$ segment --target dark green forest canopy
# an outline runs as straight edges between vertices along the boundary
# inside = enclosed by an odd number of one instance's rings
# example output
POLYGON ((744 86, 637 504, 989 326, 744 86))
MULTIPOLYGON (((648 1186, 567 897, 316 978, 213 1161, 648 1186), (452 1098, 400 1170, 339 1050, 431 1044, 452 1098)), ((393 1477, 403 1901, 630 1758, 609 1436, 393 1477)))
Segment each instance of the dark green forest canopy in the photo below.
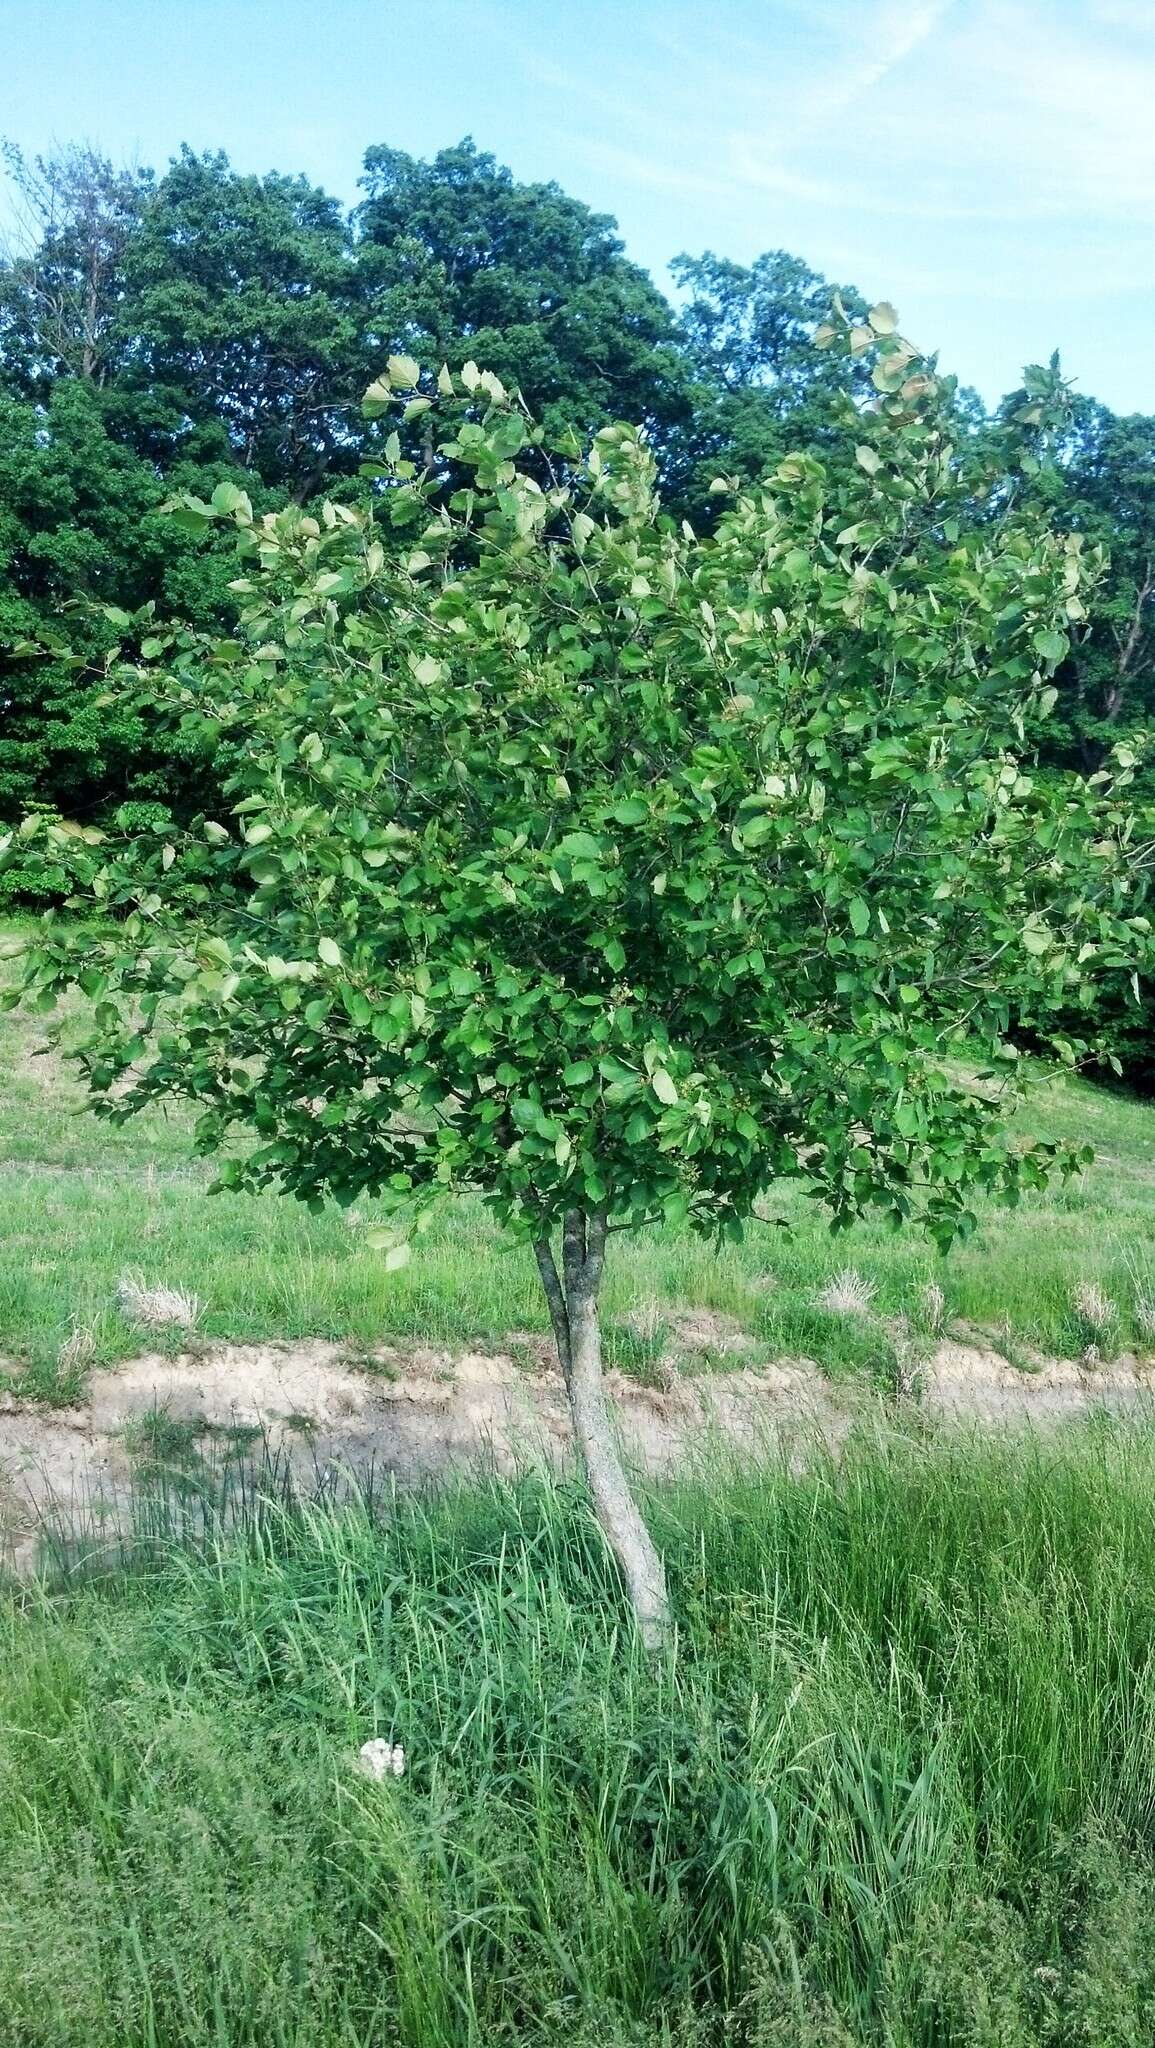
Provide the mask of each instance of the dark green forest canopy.
MULTIPOLYGON (((869 396, 863 363, 812 345, 837 288, 794 254, 772 249, 746 266, 711 252, 675 257, 673 301, 626 254, 615 223, 550 183, 523 183, 469 139, 425 162, 381 143, 366 150, 360 202, 350 210, 303 176, 238 174, 223 153, 182 151, 163 174, 119 168, 82 146, 34 162, 6 153, 20 224, 0 274, 0 822, 46 807, 93 824, 128 802, 190 815, 207 803, 216 779, 211 743, 173 728, 164 714, 111 698, 102 671, 108 648, 151 630, 141 608, 227 629, 232 612, 225 551, 182 531, 161 509, 178 492, 208 499, 222 482, 244 489, 258 510, 334 496, 356 504, 377 488, 361 469, 382 451, 384 429, 361 418, 360 396, 392 352, 459 367, 470 358, 518 385, 555 440, 618 419, 645 426, 671 515, 702 525, 716 517, 715 478, 755 479, 797 447, 836 467, 855 462, 856 416, 869 396)), ((1107 544, 1109 567, 1073 628, 1046 756, 1053 773, 1092 773, 1112 744, 1149 724, 1155 696, 1155 418, 1122 418, 1079 396, 1062 435, 1015 485, 1041 516, 1107 544)), ((973 393, 955 392, 958 451, 974 477, 972 517, 987 517, 984 476, 1002 472, 1000 446, 1010 415, 1028 413, 1054 372, 1039 369, 989 417, 973 393)), ((32 849, 0 879, 6 897, 51 902, 66 879, 32 849)), ((844 282, 836 293, 850 320, 863 318, 868 300, 844 282)), ((431 458, 418 421, 400 429, 417 464, 431 458)), ((1131 996, 1121 988, 1114 1006, 1125 1036, 1137 1031, 1131 996)), ((965 356, 965 336, 946 336, 948 354, 965 356)))

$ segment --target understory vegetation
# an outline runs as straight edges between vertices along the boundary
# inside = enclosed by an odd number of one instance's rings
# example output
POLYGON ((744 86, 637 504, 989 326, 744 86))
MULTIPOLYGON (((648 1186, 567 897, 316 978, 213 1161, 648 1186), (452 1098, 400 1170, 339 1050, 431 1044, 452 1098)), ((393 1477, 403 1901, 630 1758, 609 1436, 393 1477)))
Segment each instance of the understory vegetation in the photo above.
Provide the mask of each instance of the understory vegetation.
POLYGON ((159 1543, 135 1569, 59 1592, 27 1590, 0 1603, 0 2008, 9 2047, 334 2048, 546 2048, 831 2048, 1146 2042, 1155 1987, 1155 1574, 1150 1539, 1155 1433, 1097 1423, 1054 1440, 863 1436, 837 1462, 705 1475, 648 1499, 670 1569, 678 1638, 658 1661, 640 1651, 581 1490, 530 1479, 420 1498, 303 1505, 250 1497, 230 1529, 192 1545, 159 1543), (374 1736, 405 1748, 405 1775, 374 1782, 356 1774, 358 1748, 374 1736))

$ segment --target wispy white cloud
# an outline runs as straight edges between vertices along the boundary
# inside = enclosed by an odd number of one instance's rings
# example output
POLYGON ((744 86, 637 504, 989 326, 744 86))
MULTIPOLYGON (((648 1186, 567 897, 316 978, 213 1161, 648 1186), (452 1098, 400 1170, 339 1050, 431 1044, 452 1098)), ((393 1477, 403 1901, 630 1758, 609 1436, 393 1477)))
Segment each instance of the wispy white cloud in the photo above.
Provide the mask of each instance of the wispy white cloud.
POLYGON ((579 38, 529 38, 521 3, 497 7, 523 66, 565 130, 577 190, 590 188, 621 216, 631 245, 658 268, 674 250, 711 245, 743 258, 769 247, 791 247, 833 276, 898 300, 928 343, 973 324, 976 349, 1007 350, 1007 367, 988 375, 1012 379, 1018 353, 1041 353, 1076 330, 1092 350, 1097 298, 1110 297, 1127 328, 1128 376, 1141 393, 1147 388, 1143 297, 1155 300, 1155 0, 714 0, 705 18, 699 0, 629 0, 611 51, 587 62, 579 38))
POLYGON ((795 115, 810 124, 819 119, 831 121, 842 117, 901 66, 931 37, 949 11, 953 0, 883 0, 873 8, 847 10, 844 16, 844 45, 826 77, 818 77, 812 89, 804 91, 795 115))
POLYGON ((1055 0, 984 0, 964 6, 941 0, 910 4, 887 0, 872 11, 846 10, 842 43, 812 68, 805 46, 794 51, 795 86, 773 119, 734 122, 726 137, 722 160, 734 184, 856 210, 885 209, 893 216, 1023 222, 1094 214, 1108 221, 1150 217, 1155 205, 1155 5, 1134 8, 1113 0, 1067 5, 1055 0))

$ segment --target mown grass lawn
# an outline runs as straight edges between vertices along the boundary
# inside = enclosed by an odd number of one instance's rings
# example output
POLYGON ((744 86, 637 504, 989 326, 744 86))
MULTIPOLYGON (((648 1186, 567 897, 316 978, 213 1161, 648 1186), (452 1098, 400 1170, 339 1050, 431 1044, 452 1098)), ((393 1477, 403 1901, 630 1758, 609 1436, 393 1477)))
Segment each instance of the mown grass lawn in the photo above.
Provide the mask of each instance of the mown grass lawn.
MULTIPOLYGON (((187 1116, 153 1112, 119 1128, 96 1120, 66 1062, 38 1056, 43 1019, 0 1014, 0 1354, 19 1364, 26 1393, 74 1393, 76 1378, 58 1368, 59 1353, 75 1327, 91 1333, 96 1359, 108 1361, 142 1349, 141 1335, 115 1308, 116 1283, 126 1270, 197 1293, 203 1305, 201 1332, 210 1339, 287 1339, 321 1336, 363 1345, 408 1338, 436 1344, 501 1342, 510 1332, 546 1329, 532 1258, 508 1246, 480 1205, 463 1200, 445 1212, 407 1269, 392 1275, 362 1241, 372 1208, 314 1216, 287 1199, 208 1195, 212 1166, 192 1157, 187 1116)), ((605 1295, 612 1356, 627 1369, 646 1369, 649 1348, 622 1319, 633 1309, 705 1309, 736 1317, 766 1355, 807 1355, 834 1373, 862 1368, 886 1373, 892 1354, 885 1322, 905 1315, 916 1328, 925 1317, 924 1288, 933 1281, 945 1294, 947 1316, 999 1333, 1007 1345, 1077 1355, 1093 1335, 1100 1349, 1152 1346, 1145 1302, 1155 1303, 1155 1108, 1074 1080, 1039 1083, 1028 1118, 1038 1131, 1095 1143, 1096 1165, 1017 1211, 987 1210, 978 1236, 943 1259, 920 1234, 866 1225, 832 1240, 821 1211, 796 1187, 785 1186, 771 1209, 790 1229, 757 1226, 743 1246, 718 1249, 686 1234, 659 1231, 615 1246, 605 1295), (831 1314, 815 1304, 828 1278, 849 1264, 875 1287, 872 1319, 831 1314), (1099 1285, 1118 1314, 1107 1332, 1089 1332, 1072 1296, 1087 1281, 1099 1285)))

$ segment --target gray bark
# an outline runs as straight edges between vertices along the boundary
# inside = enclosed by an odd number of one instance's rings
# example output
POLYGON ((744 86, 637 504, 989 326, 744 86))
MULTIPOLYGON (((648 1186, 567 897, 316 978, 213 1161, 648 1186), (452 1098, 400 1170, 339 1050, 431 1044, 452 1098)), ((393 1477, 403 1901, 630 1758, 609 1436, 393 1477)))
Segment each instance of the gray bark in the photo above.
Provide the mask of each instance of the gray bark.
POLYGON ((562 1270, 560 1275, 548 1237, 538 1241, 535 1248, 568 1393, 575 1438, 585 1469, 597 1519, 619 1565, 642 1640, 651 1651, 660 1648, 668 1638, 670 1615, 664 1566, 635 1501, 619 1453, 603 1377, 598 1297, 606 1248, 606 1212, 573 1210, 564 1219, 562 1270))

